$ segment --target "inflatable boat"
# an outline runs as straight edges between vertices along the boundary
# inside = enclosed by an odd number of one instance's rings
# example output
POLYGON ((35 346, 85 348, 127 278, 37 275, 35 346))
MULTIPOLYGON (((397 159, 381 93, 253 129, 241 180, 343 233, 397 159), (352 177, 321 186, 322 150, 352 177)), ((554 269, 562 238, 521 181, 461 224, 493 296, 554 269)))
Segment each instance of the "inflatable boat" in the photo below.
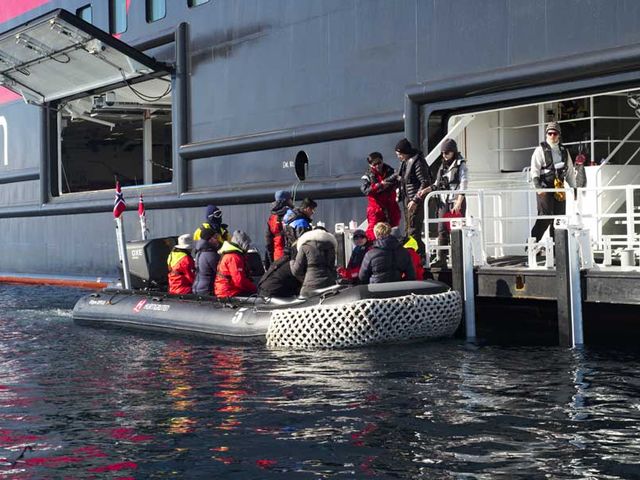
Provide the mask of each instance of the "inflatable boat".
POLYGON ((266 298, 257 296, 231 299, 226 301, 204 296, 177 296, 159 293, 109 288, 83 297, 76 303, 72 316, 77 323, 95 326, 109 326, 203 335, 224 341, 248 343, 266 343, 269 347, 306 349, 313 348, 343 348, 448 337, 457 330, 462 314, 462 303, 459 293, 451 290, 447 285, 434 281, 412 281, 347 287, 337 286, 321 290, 309 298, 266 298))

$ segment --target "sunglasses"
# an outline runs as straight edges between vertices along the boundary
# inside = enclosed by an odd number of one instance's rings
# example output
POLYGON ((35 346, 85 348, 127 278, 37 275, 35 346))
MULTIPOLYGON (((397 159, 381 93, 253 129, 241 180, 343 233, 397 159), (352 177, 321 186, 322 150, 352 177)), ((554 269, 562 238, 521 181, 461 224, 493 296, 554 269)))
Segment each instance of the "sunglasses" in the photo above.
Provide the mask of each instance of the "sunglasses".
POLYGON ((552 136, 559 136, 559 132, 555 131, 549 131, 548 130, 547 135, 552 136))

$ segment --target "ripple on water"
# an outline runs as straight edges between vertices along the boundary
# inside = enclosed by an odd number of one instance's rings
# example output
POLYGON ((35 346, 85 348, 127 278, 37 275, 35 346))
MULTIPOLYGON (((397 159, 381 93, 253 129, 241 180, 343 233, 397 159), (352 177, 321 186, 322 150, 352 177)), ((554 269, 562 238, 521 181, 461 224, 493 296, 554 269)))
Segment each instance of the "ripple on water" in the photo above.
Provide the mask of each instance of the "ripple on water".
POLYGON ((68 289, 0 286, 0 475, 4 478, 228 478, 367 478, 634 478, 639 470, 640 384, 637 374, 640 359, 637 352, 591 351, 574 352, 561 348, 468 346, 456 341, 333 352, 301 352, 271 351, 263 347, 241 347, 173 337, 94 329, 74 325, 70 312, 81 291, 68 289))

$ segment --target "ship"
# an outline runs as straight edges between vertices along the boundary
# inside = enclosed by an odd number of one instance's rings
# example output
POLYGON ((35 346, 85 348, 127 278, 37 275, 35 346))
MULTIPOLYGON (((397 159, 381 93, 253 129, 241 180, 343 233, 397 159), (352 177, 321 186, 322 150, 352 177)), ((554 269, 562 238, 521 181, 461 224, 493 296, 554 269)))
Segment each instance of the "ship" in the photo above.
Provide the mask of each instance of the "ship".
MULTIPOLYGON (((397 168, 393 146, 404 137, 424 152, 433 171, 438 168, 439 143, 447 137, 455 138, 468 163, 471 190, 487 194, 470 194, 470 212, 483 223, 482 254, 497 258, 523 253, 535 211, 526 169, 548 121, 559 121, 572 156, 585 153, 589 189, 575 199, 602 262, 636 267, 637 225, 635 215, 640 141, 639 6, 628 2, 529 2, 454 0, 287 0, 234 2, 223 0, 5 0, 0 7, 0 193, 0 230, 5 251, 0 270, 7 275, 117 277, 118 264, 112 212, 114 180, 118 179, 129 207, 123 216, 128 240, 139 240, 137 197, 144 195, 148 223, 155 238, 191 232, 202 222, 206 204, 220 205, 229 228, 247 231, 260 251, 264 249, 264 231, 274 191, 286 189, 319 202, 315 218, 331 226, 363 221, 367 202, 359 188, 368 152, 382 152, 387 163, 397 168)), ((427 225, 427 243, 434 228, 427 225)))

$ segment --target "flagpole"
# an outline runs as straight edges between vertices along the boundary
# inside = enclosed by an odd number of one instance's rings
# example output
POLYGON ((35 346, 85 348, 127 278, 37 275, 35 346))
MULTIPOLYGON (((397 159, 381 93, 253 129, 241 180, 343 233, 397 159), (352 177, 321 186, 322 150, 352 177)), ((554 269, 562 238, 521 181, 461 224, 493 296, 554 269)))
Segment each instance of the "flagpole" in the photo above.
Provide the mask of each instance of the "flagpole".
POLYGON ((122 215, 126 209, 126 206, 119 182, 116 176, 115 196, 113 213, 115 221, 118 252, 123 271, 123 283, 125 289, 130 290, 131 288, 131 283, 129 265, 126 249, 126 242, 124 230, 124 226, 122 220, 122 215))
POLYGON ((123 223, 122 220, 122 215, 115 218, 116 230, 116 234, 118 247, 118 251, 123 270, 123 281, 125 289, 130 290, 131 288, 130 272, 128 258, 126 252, 126 242, 123 223))

